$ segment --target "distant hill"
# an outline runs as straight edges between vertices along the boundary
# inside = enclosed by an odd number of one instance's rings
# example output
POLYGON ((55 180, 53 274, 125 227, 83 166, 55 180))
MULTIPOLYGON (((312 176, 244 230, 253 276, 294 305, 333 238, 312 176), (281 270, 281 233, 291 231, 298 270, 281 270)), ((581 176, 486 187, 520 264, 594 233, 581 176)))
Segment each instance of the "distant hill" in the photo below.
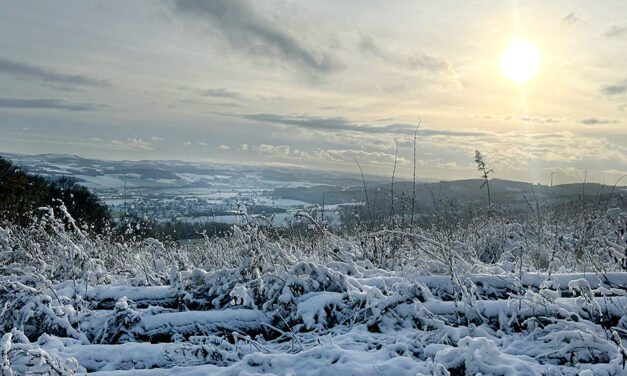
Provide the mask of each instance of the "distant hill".
MULTIPOLYGON (((615 187, 596 183, 576 184, 567 184, 550 186, 500 179, 491 179, 490 184, 492 199, 495 203, 525 204, 536 200, 544 202, 557 202, 578 199, 583 195, 587 198, 592 198, 600 194, 608 194, 612 192, 617 195, 625 195, 627 191, 625 186, 615 187)), ((482 179, 468 179, 466 180, 442 181, 435 183, 417 183, 416 188, 417 200, 423 205, 430 206, 435 200, 455 200, 465 202, 487 202, 487 193, 485 189, 481 189, 482 179)), ((274 190, 273 195, 278 198, 298 200, 321 205, 324 197, 324 202, 329 205, 356 202, 362 202, 366 200, 363 185, 347 188, 323 186, 284 188, 278 188, 274 190)), ((371 200, 375 199, 384 200, 390 196, 391 183, 381 184, 371 183, 366 186, 371 200)), ((396 182, 394 186, 394 194, 397 200, 403 197, 410 198, 413 190, 413 182, 396 182)))
MULTIPOLYGON (((217 180, 224 184, 235 179, 241 180, 246 179, 254 186, 269 189, 279 186, 307 186, 323 184, 348 187, 361 184, 361 176, 356 173, 311 170, 287 167, 248 166, 166 160, 116 161, 83 158, 75 155, 55 154, 25 155, 21 154, 0 153, 0 155, 24 167, 31 173, 43 176, 71 176, 82 182, 85 186, 96 189, 113 186, 120 187, 125 185, 125 179, 128 186, 143 186, 157 188, 185 187, 189 185, 203 186, 214 185, 217 180)), ((367 180, 382 183, 389 178, 379 176, 368 175, 367 180)))

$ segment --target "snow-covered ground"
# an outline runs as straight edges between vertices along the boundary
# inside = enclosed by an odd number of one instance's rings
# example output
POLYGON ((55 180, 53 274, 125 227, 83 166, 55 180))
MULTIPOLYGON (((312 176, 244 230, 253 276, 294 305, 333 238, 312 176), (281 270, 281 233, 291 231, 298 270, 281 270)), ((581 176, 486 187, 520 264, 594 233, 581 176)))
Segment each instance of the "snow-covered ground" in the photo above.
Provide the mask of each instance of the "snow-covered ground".
POLYGON ((612 208, 601 215, 554 227, 557 232, 538 235, 533 224, 502 223, 488 217, 480 231, 377 230, 341 237, 314 226, 317 235, 298 242, 298 238, 270 239, 259 228, 244 226, 235 229, 232 237, 189 246, 164 244, 154 239, 121 242, 87 236, 77 228, 67 228, 52 212, 39 223, 26 230, 8 225, 0 228, 0 374, 193 375, 625 375, 627 354, 623 343, 627 338, 627 277, 625 259, 627 213, 612 208), (498 258, 484 264, 486 249, 498 258))

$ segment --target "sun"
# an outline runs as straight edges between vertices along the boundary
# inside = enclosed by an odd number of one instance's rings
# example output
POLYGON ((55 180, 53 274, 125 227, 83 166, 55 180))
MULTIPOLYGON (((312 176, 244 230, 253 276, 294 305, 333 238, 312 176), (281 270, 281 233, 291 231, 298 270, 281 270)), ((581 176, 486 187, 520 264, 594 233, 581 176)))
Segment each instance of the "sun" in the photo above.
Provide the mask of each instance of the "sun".
POLYGON ((532 78, 539 68, 541 58, 537 49, 529 42, 522 40, 515 40, 503 53, 499 63, 499 66, 504 76, 509 79, 516 82, 524 82, 532 78))

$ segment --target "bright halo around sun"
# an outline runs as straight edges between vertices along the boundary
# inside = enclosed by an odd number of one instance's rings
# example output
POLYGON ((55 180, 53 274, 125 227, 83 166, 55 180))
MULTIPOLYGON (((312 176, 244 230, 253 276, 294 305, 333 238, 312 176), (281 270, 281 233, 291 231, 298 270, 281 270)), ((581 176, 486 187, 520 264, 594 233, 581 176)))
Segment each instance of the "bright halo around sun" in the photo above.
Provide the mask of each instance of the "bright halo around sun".
POLYGON ((538 69, 540 64, 540 55, 537 49, 530 43, 523 40, 517 40, 505 50, 499 62, 499 66, 504 76, 509 79, 516 82, 525 82, 534 76, 538 69))

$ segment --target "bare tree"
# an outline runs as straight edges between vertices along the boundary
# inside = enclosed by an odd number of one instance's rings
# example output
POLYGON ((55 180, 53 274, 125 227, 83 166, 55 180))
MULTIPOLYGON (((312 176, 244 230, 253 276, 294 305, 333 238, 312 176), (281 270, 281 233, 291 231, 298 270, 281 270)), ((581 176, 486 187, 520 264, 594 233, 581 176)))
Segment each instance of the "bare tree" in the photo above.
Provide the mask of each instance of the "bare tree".
POLYGON ((475 161, 477 165, 478 170, 482 172, 482 177, 484 180, 480 187, 481 190, 485 186, 487 187, 488 199, 488 204, 491 205, 491 197, 489 183, 488 175, 493 172, 493 169, 488 169, 486 165, 483 157, 479 150, 475 150, 475 161))

